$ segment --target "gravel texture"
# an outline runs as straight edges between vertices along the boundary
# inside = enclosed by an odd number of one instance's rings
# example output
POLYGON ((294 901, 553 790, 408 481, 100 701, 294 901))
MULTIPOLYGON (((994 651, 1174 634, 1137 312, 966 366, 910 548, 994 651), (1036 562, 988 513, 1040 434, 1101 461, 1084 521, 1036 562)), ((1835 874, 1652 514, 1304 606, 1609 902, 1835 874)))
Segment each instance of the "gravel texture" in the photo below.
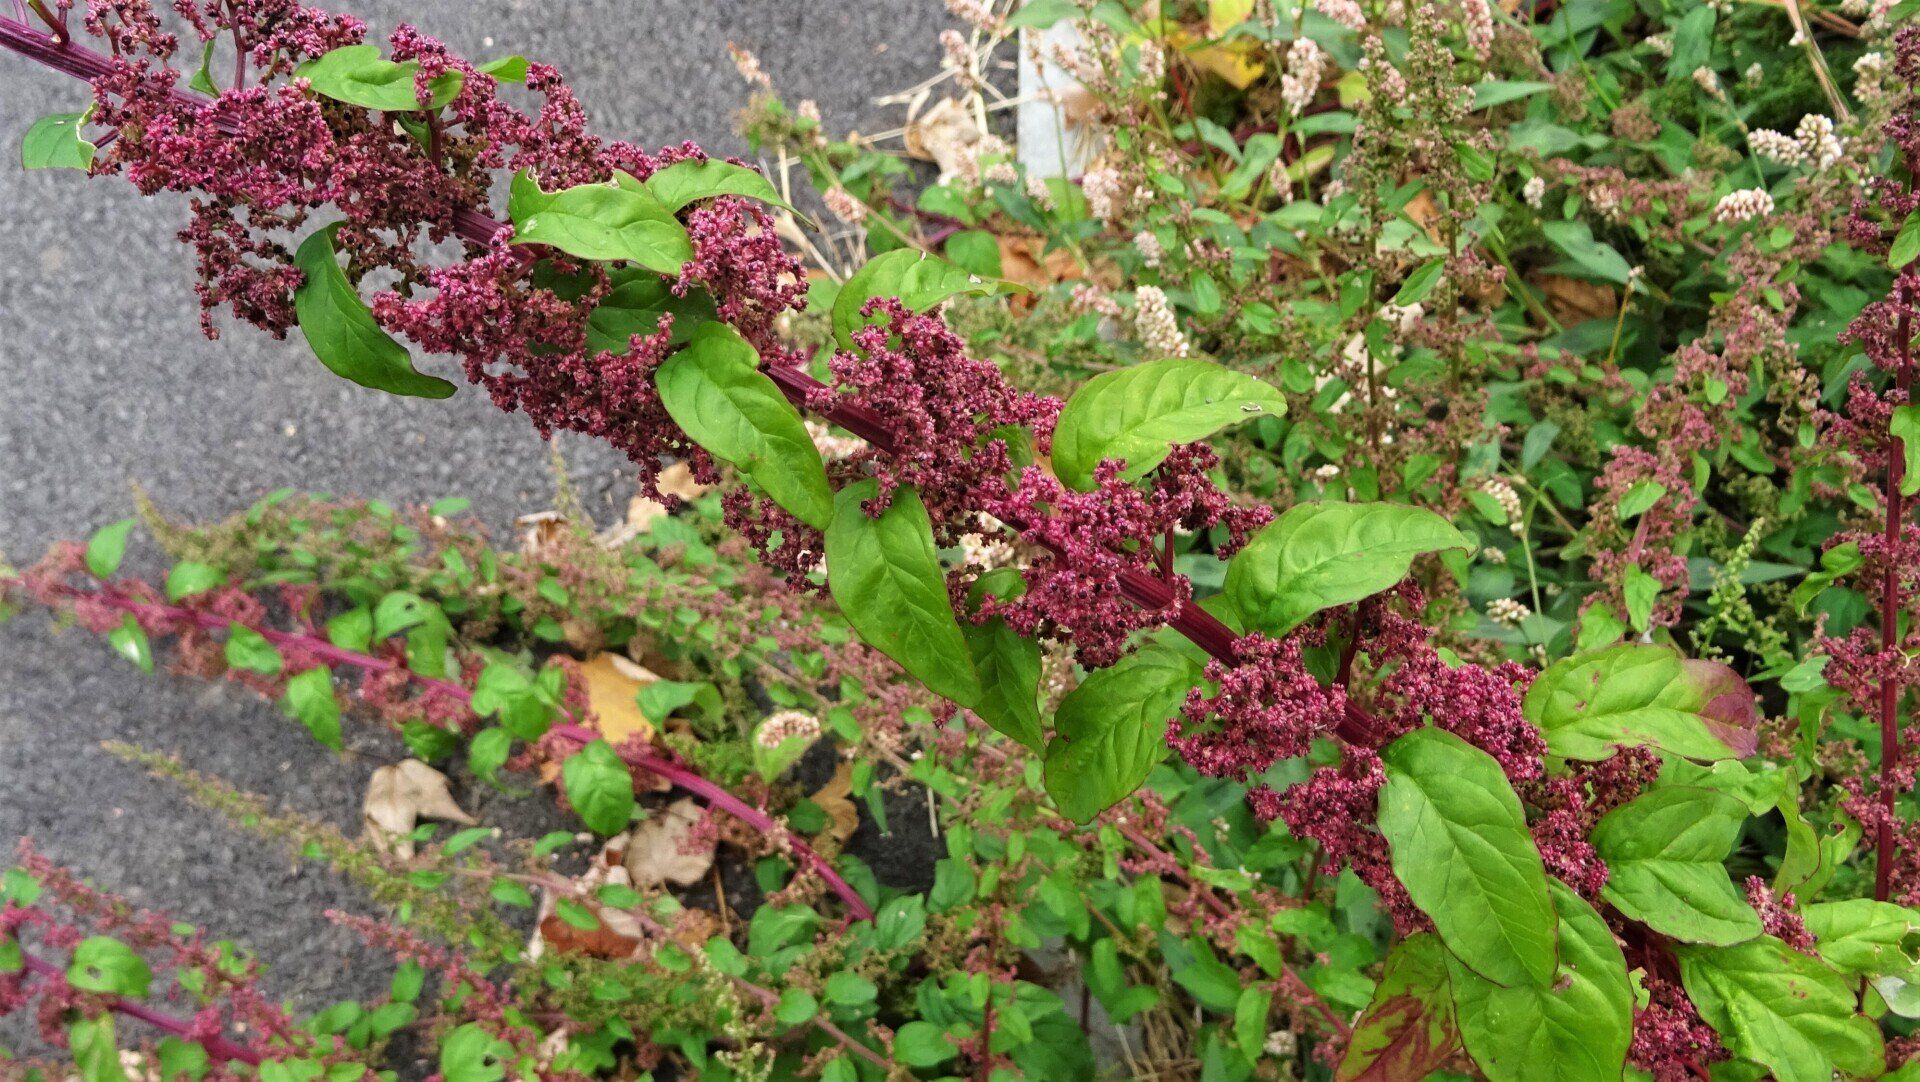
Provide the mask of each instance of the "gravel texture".
MULTIPOLYGON (((397 399, 356 388, 326 373, 298 340, 278 342, 242 326, 209 343, 198 329, 188 251, 172 239, 184 218, 179 202, 141 198, 126 182, 20 170, 17 141, 32 117, 79 108, 81 87, 61 77, 0 54, 9 135, 0 139, 0 201, 7 223, 0 252, 0 551, 18 563, 130 513, 129 482, 143 484, 167 511, 198 519, 226 514, 283 485, 405 503, 463 494, 491 524, 547 505, 548 451, 524 419, 499 413, 470 388, 446 403, 397 399)), ((247 692, 137 674, 87 634, 54 632, 45 618, 31 614, 0 627, 0 845, 22 836, 104 887, 245 944, 273 963, 269 987, 304 1009, 380 989, 388 962, 324 919, 326 909, 371 912, 367 899, 337 876, 239 832, 98 746, 112 738, 160 749, 292 808, 354 829, 364 777, 394 746, 364 737, 349 758, 334 758, 247 692)), ((596 130, 652 146, 691 137, 716 151, 745 152, 729 121, 747 95, 725 52, 729 39, 755 52, 791 99, 816 98, 832 126, 879 130, 899 123, 899 110, 873 106, 871 98, 912 85, 935 69, 944 14, 937 3, 743 0, 335 0, 383 33, 404 18, 476 59, 517 52, 561 67, 593 114, 596 130)), ((627 491, 613 456, 574 440, 562 444, 589 505, 611 512, 627 491)), ((467 792, 461 798, 485 818, 498 798, 467 792)), ((556 822, 523 808, 514 818, 542 830, 556 822)), ((926 824, 907 807, 894 823, 926 824)))

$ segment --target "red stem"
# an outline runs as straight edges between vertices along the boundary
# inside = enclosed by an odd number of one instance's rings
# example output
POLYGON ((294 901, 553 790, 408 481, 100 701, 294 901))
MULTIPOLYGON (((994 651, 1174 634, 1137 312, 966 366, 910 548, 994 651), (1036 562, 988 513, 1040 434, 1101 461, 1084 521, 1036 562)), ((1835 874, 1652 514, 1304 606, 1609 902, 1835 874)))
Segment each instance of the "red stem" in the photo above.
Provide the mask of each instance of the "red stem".
MULTIPOLYGON (((217 1034, 205 1037, 190 1036, 194 1028, 190 1023, 135 1001, 119 997, 109 997, 104 1002, 108 1010, 146 1023, 171 1035, 197 1043, 207 1050, 217 1065, 236 1060, 251 1065, 258 1065, 264 1060, 260 1054, 217 1034)), ((21 952, 26 971, 65 982, 65 972, 57 966, 29 953, 21 952)))
MULTIPOLYGON (((0 18, 0 46, 54 69, 91 81, 112 70, 113 60, 77 44, 63 45, 15 20, 0 18)), ((1196 605, 1182 604, 1168 618, 1168 625, 1215 658, 1231 666, 1238 663, 1235 632, 1196 605)), ((818 411, 827 420, 863 438, 887 454, 897 453, 879 414, 858 405, 838 404, 818 411)), ((1132 570, 1119 574, 1120 591, 1127 600, 1143 610, 1165 610, 1174 604, 1175 587, 1150 571, 1132 570)), ((798 368, 773 366, 766 371, 790 400, 801 409, 830 397, 830 388, 798 368)), ((484 247, 505 225, 479 211, 464 206, 455 210, 448 226, 464 240, 484 247)), ((1350 703, 1335 732, 1341 739, 1354 744, 1369 745, 1379 742, 1376 727, 1368 713, 1350 703)), ((201 108, 208 100, 202 96, 176 89, 170 97, 187 108, 201 108)))
MULTIPOLYGON (((765 833, 786 833, 788 848, 815 871, 860 921, 872 920, 873 911, 855 889, 836 872, 828 861, 778 821, 683 764, 631 747, 616 749, 626 763, 676 784, 765 833)), ((327 640, 311 635, 243 624, 277 647, 292 647, 320 658, 330 665, 345 665, 369 672, 399 671, 426 693, 454 700, 470 708, 471 691, 459 683, 422 676, 395 662, 335 646, 327 640)), ((49 588, 66 599, 89 599, 135 615, 159 621, 186 621, 209 631, 240 623, 213 613, 184 607, 140 602, 107 585, 98 591, 87 591, 58 584, 49 588)), ((574 724, 558 724, 549 732, 582 745, 604 737, 596 731, 574 724)), ((0 578, 0 586, 26 587, 22 579, 0 578)))
MULTIPOLYGON (((1879 720, 1881 746, 1879 781, 1879 797, 1882 813, 1876 834, 1877 857, 1875 883, 1875 900, 1885 901, 1890 895, 1895 857, 1896 778, 1900 757, 1900 738, 1897 708, 1901 685, 1897 679, 1884 679, 1880 689, 1879 720)), ((1904 461, 1903 439, 1889 431, 1885 474, 1886 520, 1884 525, 1886 548, 1880 604, 1882 653, 1891 656, 1899 640, 1898 583, 1900 571, 1895 555, 1902 538, 1904 461)), ((1896 328, 1901 354, 1895 382, 1904 400, 1911 387, 1911 331, 1908 315, 1903 308, 1896 328)))

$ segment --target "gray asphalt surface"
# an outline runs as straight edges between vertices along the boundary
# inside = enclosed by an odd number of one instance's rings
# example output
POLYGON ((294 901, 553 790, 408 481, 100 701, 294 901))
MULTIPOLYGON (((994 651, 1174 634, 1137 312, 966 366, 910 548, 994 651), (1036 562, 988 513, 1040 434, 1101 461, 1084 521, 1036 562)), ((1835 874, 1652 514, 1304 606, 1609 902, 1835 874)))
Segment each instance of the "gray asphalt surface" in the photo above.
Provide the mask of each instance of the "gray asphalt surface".
MULTIPOLYGON (((0 144, 0 551, 17 563, 32 562, 51 541, 79 537, 130 513, 129 481, 145 485, 164 509, 193 518, 223 515, 282 485, 410 503, 464 494, 491 523, 547 506, 548 450, 523 418, 501 414, 471 389, 444 403, 390 398, 332 378, 297 341, 276 342, 248 327, 233 327, 216 343, 199 334, 189 252, 172 238, 184 219, 182 204, 142 198, 125 182, 19 169, 18 138, 34 117, 81 107, 78 84, 0 53, 0 96, 8 129, 0 144)), ((328 908, 370 913, 366 899, 338 877, 241 833, 97 746, 113 738, 179 754, 188 764, 353 830, 366 773, 393 748, 364 738, 359 758, 335 759, 248 693, 137 673, 87 634, 53 632, 45 618, 31 613, 0 628, 0 846, 22 836, 106 888, 243 942, 275 964, 269 987, 305 1009, 381 988, 388 963, 322 917, 328 908)), ((818 99, 831 127, 878 130, 900 119, 869 99, 911 85, 935 70, 945 13, 935 0, 449 0, 337 0, 329 6, 365 17, 379 35, 405 19, 478 59, 514 52, 557 65, 570 76, 598 131, 653 146, 691 137, 720 152, 745 153, 729 121, 747 95, 724 49, 730 39, 754 51, 790 98, 818 99)), ((563 444, 585 494, 606 509, 626 499, 615 457, 574 440, 563 444)), ((485 796, 462 794, 485 817, 485 796)))

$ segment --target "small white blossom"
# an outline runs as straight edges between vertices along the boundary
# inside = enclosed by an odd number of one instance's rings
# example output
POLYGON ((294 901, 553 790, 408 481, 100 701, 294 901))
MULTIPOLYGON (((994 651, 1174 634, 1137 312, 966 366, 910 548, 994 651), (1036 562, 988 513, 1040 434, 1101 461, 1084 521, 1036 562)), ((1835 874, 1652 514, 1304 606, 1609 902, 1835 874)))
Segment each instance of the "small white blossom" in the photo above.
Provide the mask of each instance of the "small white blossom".
POLYGON ((1774 208, 1774 200, 1764 189, 1752 188, 1733 191, 1719 200, 1712 213, 1713 220, 1724 223, 1744 222, 1770 215, 1774 208))
POLYGON ((1366 29, 1366 17, 1357 0, 1315 0, 1314 8, 1321 14, 1352 31, 1359 32, 1366 29))
POLYGON ((1157 355, 1169 357, 1186 357, 1190 352, 1190 345, 1180 329, 1177 319, 1163 291, 1156 286, 1144 285, 1136 290, 1134 319, 1136 331, 1148 350, 1157 355))
POLYGON ((1141 230, 1133 237, 1133 245, 1140 255, 1145 266, 1155 268, 1160 266, 1164 257, 1164 249, 1158 237, 1149 230, 1141 230))
POLYGON ((822 198, 828 210, 838 219, 848 224, 858 224, 865 220, 868 207, 844 188, 836 185, 823 193, 822 198))
POLYGON ((1326 73, 1329 57, 1311 38, 1301 37, 1294 40, 1287 53, 1285 71, 1282 77, 1282 98, 1293 115, 1299 116, 1313 100, 1326 73))
POLYGON ((1533 176, 1523 185, 1522 196, 1525 202, 1534 209, 1541 209, 1547 186, 1545 179, 1539 176, 1533 176))
POLYGON ((1517 627, 1532 615, 1531 608, 1516 600, 1507 598, 1501 598, 1488 603, 1487 615, 1494 623, 1509 627, 1517 627))

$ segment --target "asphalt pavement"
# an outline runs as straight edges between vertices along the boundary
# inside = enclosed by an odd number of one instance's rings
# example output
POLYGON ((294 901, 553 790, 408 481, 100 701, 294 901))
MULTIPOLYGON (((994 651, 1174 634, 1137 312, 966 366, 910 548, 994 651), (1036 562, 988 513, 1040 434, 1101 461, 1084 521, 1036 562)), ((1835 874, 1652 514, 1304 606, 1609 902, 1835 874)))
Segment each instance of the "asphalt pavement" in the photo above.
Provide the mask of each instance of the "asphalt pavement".
MULTIPOLYGON (((9 132, 0 135, 0 548, 15 564, 130 513, 129 483, 144 485, 165 510, 192 518, 218 517, 284 485, 403 503, 465 495, 492 524, 544 507, 551 488, 547 448, 524 418, 500 413, 472 388, 445 402, 393 398, 344 383, 318 366, 298 337, 281 343, 241 325, 208 342, 198 327, 190 254, 172 235, 185 221, 180 200, 142 198, 126 181, 20 169, 18 139, 35 117, 82 107, 79 84, 0 53, 0 95, 9 132)), ((381 988, 391 964, 324 919, 325 910, 374 911, 352 884, 237 830, 98 746, 113 738, 165 751, 286 806, 355 830, 365 776, 393 747, 362 736, 352 757, 334 758, 250 693, 163 676, 143 677, 87 634, 56 631, 32 613, 0 627, 0 846, 19 836, 106 888, 250 946, 273 965, 268 988, 304 1009, 381 988)), ((517 52, 566 72, 599 132, 651 146, 691 138, 718 152, 745 153, 730 124, 747 93, 725 50, 730 40, 754 51, 790 99, 816 98, 830 127, 881 130, 901 118, 870 99, 912 85, 938 67, 937 33, 949 20, 936 0, 338 0, 330 6, 365 17, 379 35, 406 20, 476 59, 517 52)), ((629 491, 616 456, 575 439, 561 443, 586 498, 611 516, 629 491)), ((498 799, 462 793, 486 818, 498 799)))

